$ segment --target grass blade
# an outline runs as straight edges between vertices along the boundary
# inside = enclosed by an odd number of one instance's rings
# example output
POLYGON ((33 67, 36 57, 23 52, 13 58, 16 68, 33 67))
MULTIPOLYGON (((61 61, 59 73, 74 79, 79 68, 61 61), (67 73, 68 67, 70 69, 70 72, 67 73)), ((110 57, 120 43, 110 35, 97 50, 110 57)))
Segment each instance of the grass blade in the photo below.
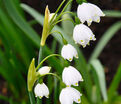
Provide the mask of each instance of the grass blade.
POLYGON ((16 24, 19 28, 20 26, 21 31, 22 29, 23 31, 32 41, 35 45, 39 47, 40 41, 40 39, 36 32, 34 31, 33 30, 21 16, 16 9, 16 7, 14 6, 12 1, 10 0, 3 0, 8 13, 12 19, 16 24))
POLYGON ((91 63, 91 64, 94 68, 97 74, 98 78, 101 91, 102 95, 104 99, 104 101, 107 101, 107 96, 106 87, 105 78, 104 69, 101 64, 100 61, 95 59, 96 60, 92 60, 91 63))
POLYGON ((104 10, 103 12, 105 13, 106 17, 113 17, 120 18, 121 16, 121 11, 109 10, 104 10))
POLYGON ((120 28, 121 30, 121 21, 119 21, 117 22, 110 27, 104 34, 99 41, 94 50, 92 53, 91 57, 90 58, 89 62, 94 59, 98 58, 98 57, 106 45, 115 34, 120 28))
POLYGON ((120 64, 115 75, 113 80, 108 90, 108 94, 109 102, 111 100, 119 85, 121 80, 121 62, 120 64))

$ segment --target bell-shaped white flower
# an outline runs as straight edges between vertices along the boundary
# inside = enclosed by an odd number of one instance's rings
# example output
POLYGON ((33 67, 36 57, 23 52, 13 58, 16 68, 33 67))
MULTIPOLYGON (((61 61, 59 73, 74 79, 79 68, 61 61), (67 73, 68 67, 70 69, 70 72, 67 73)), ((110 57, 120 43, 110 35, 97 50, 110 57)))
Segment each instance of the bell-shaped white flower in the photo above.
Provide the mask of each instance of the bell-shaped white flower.
POLYGON ((77 13, 78 17, 83 24, 86 20, 88 24, 89 27, 91 25, 92 21, 99 23, 100 22, 100 18, 101 16, 105 16, 105 15, 99 7, 93 4, 89 3, 82 3, 82 4, 78 6, 77 13))
POLYGON ((96 41, 94 40, 96 40, 95 36, 89 27, 83 24, 79 24, 75 26, 73 32, 73 38, 75 42, 76 43, 77 43, 83 46, 84 47, 86 47, 87 43, 89 45, 90 40, 96 41))
POLYGON ((68 60, 71 61, 73 60, 73 57, 78 58, 78 54, 76 50, 71 44, 66 44, 68 45, 64 45, 61 51, 61 55, 63 58, 68 60))
POLYGON ((71 66, 67 67, 65 67, 62 73, 62 79, 64 83, 68 86, 75 85, 73 86, 78 86, 78 82, 81 81, 83 81, 82 77, 79 71, 75 68, 71 66))
POLYGON ((81 98, 80 98, 82 95, 79 91, 71 87, 67 87, 63 89, 62 90, 60 94, 59 99, 61 103, 62 104, 73 104, 73 102, 80 103, 81 103, 81 98))
POLYGON ((44 66, 40 68, 38 72, 39 72, 40 75, 44 75, 49 73, 51 68, 52 67, 44 66))
POLYGON ((42 84, 38 83, 35 87, 34 90, 35 96, 40 98, 41 99, 44 95, 47 99, 49 96, 49 90, 47 86, 43 83, 42 84))

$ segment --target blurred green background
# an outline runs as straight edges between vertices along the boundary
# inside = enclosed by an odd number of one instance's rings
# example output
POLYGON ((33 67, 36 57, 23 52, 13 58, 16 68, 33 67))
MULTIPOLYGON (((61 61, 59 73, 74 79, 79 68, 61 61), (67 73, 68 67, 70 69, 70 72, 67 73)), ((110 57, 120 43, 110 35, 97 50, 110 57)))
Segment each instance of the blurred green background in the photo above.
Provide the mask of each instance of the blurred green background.
MULTIPOLYGON (((44 12, 46 5, 49 5, 50 12, 55 12, 57 8, 62 1, 60 0, 4 0, 0 0, 0 104, 30 104, 28 97, 27 87, 26 85, 27 77, 27 73, 29 65, 34 56, 37 62, 41 36, 42 30, 43 18, 44 12)), ((77 48, 79 55, 79 60, 75 60, 72 64, 74 66, 80 71, 85 81, 82 83, 80 83, 80 87, 78 88, 83 94, 82 100, 82 104, 121 104, 121 86, 120 82, 121 78, 121 34, 121 0, 89 0, 88 2, 94 3, 104 10, 106 17, 102 18, 99 24, 93 22, 90 27, 96 36, 97 39, 96 42, 91 42, 91 44, 85 48, 79 47, 77 45, 73 45, 77 48), (107 98, 109 100, 106 102, 107 98)), ((50 90, 50 99, 43 99, 41 103, 44 104, 59 104, 59 91, 58 86, 59 88, 59 83, 57 79, 50 76, 44 78, 50 90)), ((47 40, 47 44, 44 48, 43 58, 52 53, 60 53, 63 43, 62 45, 61 37, 59 37, 55 34, 52 34, 52 36, 49 36, 47 40)), ((69 43, 74 44, 72 37, 73 27, 74 27, 72 23, 66 21, 56 26, 54 29, 59 30, 69 42, 69 43)), ((54 57, 49 59, 44 65, 49 65, 53 67, 53 72, 55 72, 59 75, 61 75, 63 67, 71 63, 66 63, 62 60, 54 57)), ((76 12, 77 6, 78 6, 75 0, 73 2, 67 9, 76 12)), ((72 18, 74 17, 68 14, 63 16, 62 18, 72 18)))

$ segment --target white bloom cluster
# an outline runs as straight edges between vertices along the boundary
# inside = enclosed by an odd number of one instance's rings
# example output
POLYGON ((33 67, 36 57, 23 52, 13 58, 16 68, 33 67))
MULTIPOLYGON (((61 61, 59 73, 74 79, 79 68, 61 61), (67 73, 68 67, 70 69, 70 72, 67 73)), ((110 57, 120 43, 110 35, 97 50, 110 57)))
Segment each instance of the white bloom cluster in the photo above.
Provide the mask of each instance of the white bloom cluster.
MULTIPOLYGON (((89 3, 82 3, 82 4, 78 6, 77 13, 77 15, 81 22, 81 24, 79 24, 74 27, 73 34, 73 38, 76 44, 78 43, 84 47, 86 47, 86 45, 89 45, 90 40, 96 41, 94 40, 96 40, 95 36, 89 27, 87 27, 91 25, 92 21, 99 23, 100 21, 100 17, 105 15, 101 10, 100 8, 93 4, 89 3), (83 24, 86 20, 88 25, 88 26, 87 26, 83 24)), ((67 67, 65 67, 62 74, 62 79, 65 84, 66 84, 66 88, 63 88, 60 94, 59 101, 60 99, 61 104, 73 104, 73 102, 80 103, 81 103, 81 101, 80 97, 82 96, 78 90, 77 90, 70 86, 72 85, 74 86, 78 86, 79 81, 83 81, 82 77, 78 70, 71 66, 67 67)), ((61 55, 63 58, 68 60, 71 61, 73 60, 73 57, 78 58, 78 54, 76 50, 72 45, 68 44, 64 45, 61 51, 61 55)))
MULTIPOLYGON (((77 15, 81 22, 81 24, 79 24, 74 27, 73 34, 73 38, 76 44, 78 43, 79 44, 83 46, 83 48, 90 44, 89 42, 92 40, 94 41, 96 40, 95 36, 91 30, 88 26, 89 26, 91 25, 92 21, 96 22, 100 22, 100 18, 101 16, 105 16, 105 15, 101 10, 100 8, 93 4, 89 3, 82 3, 82 4, 78 6, 77 13, 77 15), (86 20, 88 24, 89 25, 87 26, 83 24, 86 20)), ((76 50, 72 45, 68 44, 65 44, 67 45, 64 45, 62 49, 61 54, 63 58, 68 60, 71 61, 73 60, 73 56, 74 57, 78 58, 78 54, 76 50)))
MULTIPOLYGON (((94 40, 96 40, 95 36, 89 27, 87 27, 91 25, 92 21, 96 22, 100 22, 100 17, 105 15, 101 10, 100 8, 93 4, 89 3, 82 3, 82 4, 78 6, 77 13, 77 15, 81 22, 81 24, 79 24, 74 27, 73 34, 73 38, 76 44, 78 43, 84 47, 86 47, 86 45, 89 45, 90 40, 96 41, 94 40), (88 25, 88 26, 87 26, 83 24, 86 20, 88 25)), ((81 98, 80 98, 82 95, 79 91, 72 87, 71 85, 76 86, 78 86, 79 81, 83 81, 83 79, 80 73, 77 69, 72 66, 68 66, 70 67, 65 67, 62 73, 62 80, 64 84, 65 82, 66 88, 63 88, 60 94, 59 99, 61 103, 62 104, 73 104, 73 102, 80 103, 81 103, 81 98)), ((78 54, 76 49, 70 44, 64 43, 64 45, 61 51, 61 56, 65 59, 72 61, 74 57, 77 58, 78 58, 78 54)), ((43 83, 39 83, 35 86, 34 90, 35 96, 41 98, 44 96, 48 98, 49 94, 49 90, 47 86, 43 83)), ((40 76, 43 76, 49 73, 51 68, 52 67, 45 66, 41 68, 40 68, 38 72, 40 76)), ((54 13, 50 14, 49 12, 49 21, 51 21, 52 16, 53 18, 54 13)), ((55 19, 56 15, 54 18, 55 19)))
POLYGON ((91 30, 90 28, 83 24, 86 20, 89 27, 90 26, 92 22, 93 21, 98 23, 100 22, 100 18, 101 16, 105 16, 105 15, 101 10, 100 8, 93 4, 89 3, 82 3, 82 4, 78 6, 77 11, 77 15, 80 20, 82 24, 76 25, 73 32, 73 38, 75 42, 76 43, 77 43, 83 46, 84 47, 86 47, 86 45, 89 45, 90 40, 94 40, 92 41, 96 40, 95 36, 91 30))
MULTIPOLYGON (((49 90, 47 86, 43 83, 40 84, 39 82, 35 87, 34 90, 35 96, 40 98, 41 99, 44 95, 47 99, 49 96, 49 90)), ((41 67, 38 71, 38 72, 40 75, 41 76, 48 74, 50 71, 51 67, 45 66, 41 67)))
POLYGON ((64 83, 65 83, 67 87, 63 89, 62 90, 60 94, 59 101, 60 99, 61 104, 73 104, 73 102, 80 103, 81 103, 81 101, 80 97, 82 96, 80 92, 72 87, 71 86, 71 85, 76 86, 78 86, 79 81, 83 81, 82 77, 78 70, 72 66, 68 66, 70 67, 65 67, 62 74, 62 79, 64 83))

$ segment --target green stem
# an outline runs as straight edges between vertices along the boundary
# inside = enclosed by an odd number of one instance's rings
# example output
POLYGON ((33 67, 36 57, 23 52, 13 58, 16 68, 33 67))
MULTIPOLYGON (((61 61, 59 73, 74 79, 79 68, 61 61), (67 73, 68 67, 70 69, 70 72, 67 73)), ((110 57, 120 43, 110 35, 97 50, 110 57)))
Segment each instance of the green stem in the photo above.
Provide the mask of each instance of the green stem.
POLYGON ((29 93, 30 103, 33 104, 35 104, 35 98, 32 91, 30 92, 29 93))
POLYGON ((65 11, 67 12, 63 12, 61 15, 67 14, 71 14, 72 16, 76 16, 76 13, 75 12, 65 11))
MULTIPOLYGON (((55 73, 47 73, 46 75, 52 75, 52 76, 55 76, 60 81, 60 85, 62 88, 65 88, 66 87, 65 83, 62 81, 62 79, 56 74, 55 73)), ((45 75, 44 75, 45 76, 45 75)), ((41 77, 42 77, 42 76, 41 77)))
POLYGON ((54 18, 62 6, 66 0, 63 0, 63 1, 58 8, 50 21, 50 24, 54 18))
POLYGON ((58 21, 51 25, 55 25, 59 23, 59 22, 66 21, 70 21, 74 24, 72 25, 75 25, 74 21, 72 19, 66 18, 68 19, 62 19, 58 21))
POLYGON ((41 65, 41 64, 49 58, 54 56, 58 56, 62 57, 58 54, 52 54, 48 56, 42 60, 36 68, 36 71, 41 65))
MULTIPOLYGON (((38 66, 39 64, 40 63, 42 59, 43 48, 44 47, 40 46, 38 58, 38 66)), ((37 96, 37 104, 41 104, 42 103, 42 99, 41 101, 37 96)), ((38 69, 40 67, 39 65, 38 69)))
POLYGON ((62 33, 58 31, 53 31, 49 34, 56 33, 58 33, 62 38, 63 43, 64 45, 68 44, 67 40, 63 37, 62 33))
POLYGON ((48 73, 45 75, 50 75, 54 76, 60 80, 61 82, 62 80, 61 79, 57 74, 53 73, 48 73))
POLYGON ((57 20, 61 18, 60 17, 64 14, 63 13, 68 6, 72 1, 73 0, 70 0, 65 6, 59 15, 56 19, 55 21, 59 21, 57 20))
MULTIPOLYGON (((63 13, 68 6, 72 1, 73 0, 69 0, 68 2, 63 9, 59 15, 60 16, 56 16, 58 17, 51 23, 51 21, 50 22, 50 32, 52 30, 54 26, 53 23, 57 22, 61 17, 64 13, 63 13)), ((57 13, 55 13, 51 20, 52 20, 53 20, 53 19, 57 13)), ((62 1, 65 2, 65 1, 66 0, 62 1)), ((62 4, 63 4, 63 3, 62 2, 62 4)), ((68 11, 68 13, 69 13, 69 12, 68 11)))
POLYGON ((38 59, 38 66, 41 61, 42 59, 42 52, 43 48, 44 47, 40 46, 38 59))

